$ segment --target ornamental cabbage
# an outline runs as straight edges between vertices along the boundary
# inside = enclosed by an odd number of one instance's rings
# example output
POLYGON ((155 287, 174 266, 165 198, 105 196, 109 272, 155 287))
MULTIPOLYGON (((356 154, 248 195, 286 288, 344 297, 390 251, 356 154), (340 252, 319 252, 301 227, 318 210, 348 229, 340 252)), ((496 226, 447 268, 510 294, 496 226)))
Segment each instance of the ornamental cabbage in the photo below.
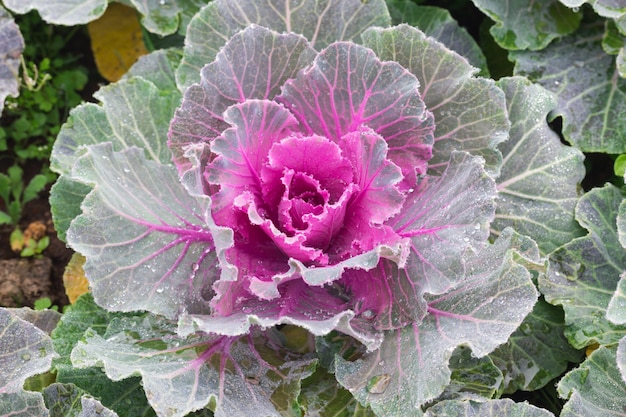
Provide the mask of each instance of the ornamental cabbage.
MULTIPOLYGON (((489 229, 496 216, 496 180, 503 158, 496 146, 507 138, 508 126, 506 93, 491 80, 473 77, 475 70, 463 57, 408 25, 390 27, 384 1, 325 1, 326 8, 291 8, 277 1, 261 15, 253 2, 214 1, 200 11, 189 25, 182 61, 162 50, 140 61, 124 79, 95 93, 101 104, 85 104, 74 110, 55 144, 51 167, 62 175, 51 193, 55 223, 70 246, 87 258, 85 269, 96 305, 88 306, 109 318, 107 329, 88 328, 70 352, 73 367, 101 368, 114 382, 140 375, 148 401, 158 415, 179 416, 207 407, 217 415, 315 415, 334 406, 311 401, 329 382, 337 395, 349 395, 351 407, 368 407, 377 415, 401 415, 439 397, 450 382, 449 359, 460 345, 468 346, 476 357, 483 357, 505 342, 534 306, 538 294, 525 265, 540 262, 536 244, 507 228, 489 229), (301 10, 319 12, 317 21, 301 10)), ((510 79, 503 85, 524 91, 523 79, 510 79)))

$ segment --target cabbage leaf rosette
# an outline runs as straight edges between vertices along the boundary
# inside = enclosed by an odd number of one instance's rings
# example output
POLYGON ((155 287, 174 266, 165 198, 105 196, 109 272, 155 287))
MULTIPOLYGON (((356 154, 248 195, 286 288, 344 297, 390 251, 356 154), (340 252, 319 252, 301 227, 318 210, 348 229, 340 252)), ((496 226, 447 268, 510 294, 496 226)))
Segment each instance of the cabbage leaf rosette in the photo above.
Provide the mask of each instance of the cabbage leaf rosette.
MULTIPOLYGON (((493 81, 474 77, 475 69, 463 58, 413 27, 367 28, 389 24, 383 1, 328 1, 316 27, 296 24, 298 9, 288 10, 295 21, 259 16, 233 17, 228 2, 214 1, 190 22, 182 63, 163 50, 143 58, 121 82, 102 88, 96 95, 102 105, 86 104, 74 110, 55 145, 51 166, 62 175, 52 191, 55 222, 70 246, 86 257, 85 270, 96 305, 114 317, 105 333, 89 330, 71 352, 73 366, 102 368, 113 381, 141 375, 148 400, 158 415, 181 415, 209 406, 216 416, 239 415, 314 415, 337 412, 336 403, 320 404, 315 398, 325 389, 350 399, 341 407, 366 407, 376 415, 403 415, 438 397, 450 382, 449 359, 460 345, 467 346, 481 358, 506 341, 535 304, 537 293, 524 263, 539 261, 535 243, 507 228, 490 244, 490 223, 495 219, 496 182, 501 156, 496 146, 506 138, 509 126, 504 93, 493 81), (326 35, 327 16, 355 17, 331 23, 353 36, 326 35), (195 77, 192 68, 206 59, 195 77), (305 334, 302 344, 289 339, 305 334)), ((247 1, 235 12, 252 13, 247 1)))
POLYGON ((406 267, 414 229, 406 224, 407 198, 423 193, 421 179, 426 173, 434 141, 433 115, 425 107, 416 77, 396 62, 381 62, 371 49, 349 42, 335 42, 317 53, 301 35, 281 34, 253 25, 233 37, 212 63, 203 68, 201 82, 188 89, 170 127, 170 144, 182 177, 202 178, 204 191, 212 198, 211 214, 216 226, 232 230, 232 244, 219 249, 222 272, 210 304, 214 314, 191 319, 200 330, 219 333, 247 331, 247 323, 256 322, 265 326, 281 323, 298 324, 321 336, 337 326, 369 344, 375 344, 375 332, 400 327, 421 318, 424 311, 419 284, 404 295, 408 311, 392 315, 397 283, 383 271, 388 260, 398 269, 406 267), (246 57, 247 49, 255 43, 266 45, 253 51, 267 56, 246 57), (257 65, 252 70, 244 67, 231 71, 241 58, 257 65), (229 317, 228 326, 222 326, 222 317, 229 317), (379 274, 368 273, 374 268, 383 268, 379 274))

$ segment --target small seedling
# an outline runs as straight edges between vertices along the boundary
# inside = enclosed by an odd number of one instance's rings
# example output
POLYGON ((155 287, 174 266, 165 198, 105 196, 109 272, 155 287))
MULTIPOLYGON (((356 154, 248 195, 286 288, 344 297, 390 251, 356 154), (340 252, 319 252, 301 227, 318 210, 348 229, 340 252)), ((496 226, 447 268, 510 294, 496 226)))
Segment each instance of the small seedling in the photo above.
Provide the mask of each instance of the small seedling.
POLYGON ((45 236, 46 228, 42 222, 32 222, 24 233, 17 226, 10 236, 10 244, 13 251, 20 254, 21 257, 40 257, 45 249, 49 246, 50 240, 49 236, 45 236))
POLYGON ((8 169, 7 174, 0 173, 0 197, 3 201, 5 210, 0 212, 0 224, 11 224, 16 226, 21 217, 24 205, 29 202, 35 199, 38 195, 45 187, 47 183, 47 178, 41 174, 35 175, 25 187, 24 185, 22 168, 17 165, 13 165, 8 169))
POLYGON ((39 299, 34 301, 34 309, 38 311, 44 310, 48 309, 58 311, 58 306, 54 305, 52 305, 52 300, 48 297, 43 297, 39 299))

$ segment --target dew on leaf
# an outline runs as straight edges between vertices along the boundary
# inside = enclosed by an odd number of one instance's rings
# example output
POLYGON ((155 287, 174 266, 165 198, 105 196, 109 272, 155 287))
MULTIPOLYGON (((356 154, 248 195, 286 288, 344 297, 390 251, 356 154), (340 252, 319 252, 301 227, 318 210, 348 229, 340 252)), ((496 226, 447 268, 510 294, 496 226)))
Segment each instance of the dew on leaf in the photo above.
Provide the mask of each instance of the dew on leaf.
POLYGON ((26 362, 27 360, 28 362, 31 358, 31 354, 29 353, 24 353, 21 355, 21 359, 26 362))
POLYGON ((362 313, 362 317, 368 320, 373 319, 375 315, 375 313, 371 310, 366 310, 362 313))
POLYGON ((376 376, 372 377, 368 382, 366 388, 369 393, 376 394, 381 394, 385 392, 391 381, 391 374, 383 374, 376 376))

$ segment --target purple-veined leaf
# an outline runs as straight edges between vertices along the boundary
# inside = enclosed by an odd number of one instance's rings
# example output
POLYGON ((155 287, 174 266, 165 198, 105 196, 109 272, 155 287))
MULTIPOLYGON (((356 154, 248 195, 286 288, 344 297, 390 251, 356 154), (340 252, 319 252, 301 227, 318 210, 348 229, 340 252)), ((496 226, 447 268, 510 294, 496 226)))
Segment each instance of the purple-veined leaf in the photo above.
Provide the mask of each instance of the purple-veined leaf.
POLYGON ((428 165, 430 172, 441 174, 449 162, 451 153, 455 151, 465 151, 485 157, 487 170, 491 173, 497 173, 501 160, 501 155, 496 146, 507 138, 509 125, 504 94, 493 81, 472 76, 476 70, 465 59, 415 28, 405 25, 401 25, 388 29, 370 28, 362 35, 365 46, 372 48, 379 58, 384 61, 395 61, 413 73, 420 82, 422 98, 428 110, 433 113, 435 121, 433 156, 428 165))
POLYGON ((146 159, 142 149, 131 148, 115 153, 110 143, 90 146, 75 165, 71 176, 95 188, 82 203, 83 213, 73 220, 67 233, 68 244, 87 258, 85 273, 90 282, 94 296, 99 304, 112 311, 124 311, 147 310, 173 318, 182 309, 190 312, 208 312, 208 301, 213 296, 212 285, 219 275, 212 231, 215 227, 208 213, 209 198, 192 197, 181 184, 174 167, 146 159))
POLYGON ((427 410, 423 417, 468 417, 472 416, 491 417, 554 417, 553 413, 525 402, 521 403, 517 403, 510 399, 499 399, 495 400, 481 399, 458 401, 446 401, 436 404, 427 410))
MULTIPOLYGON (((47 416, 48 412, 44 404, 41 393, 30 392, 23 390, 24 382, 30 377, 48 371, 54 358, 58 356, 54 351, 51 340, 47 333, 19 316, 24 316, 25 312, 14 313, 15 310, 0 308, 0 372, 0 415, 25 417, 34 416, 47 416)), ((27 316, 36 322, 41 321, 43 315, 43 322, 50 323, 49 313, 34 313, 27 316)), ((60 315, 53 313, 57 321, 60 315)), ((46 323, 43 327, 50 327, 46 323)))
MULTIPOLYGON (((236 227, 235 220, 227 218, 235 215, 232 209, 233 202, 236 197, 246 191, 260 194, 263 187, 262 169, 268 164, 267 158, 271 148, 290 134, 292 130, 297 126, 297 122, 288 110, 272 101, 264 100, 249 100, 244 103, 232 106, 224 114, 225 121, 233 127, 224 130, 222 134, 211 142, 211 150, 216 156, 207 168, 206 173, 207 181, 211 184, 219 186, 219 191, 213 197, 213 214, 219 219, 220 224, 230 227, 236 227)), ((280 184, 271 184, 277 188, 280 184)), ((277 200, 271 202, 277 204, 277 200)))
POLYGON ((574 207, 580 194, 579 186, 585 174, 583 162, 584 155, 575 148, 561 144, 560 139, 548 126, 545 119, 547 114, 555 105, 555 99, 548 91, 520 77, 502 78, 497 84, 505 91, 509 116, 512 124, 509 139, 498 146, 503 155, 503 162, 497 182, 498 193, 496 217, 491 226, 492 233, 497 234, 506 227, 514 227, 518 232, 532 237, 538 244, 543 253, 547 254, 576 237, 581 236, 583 232, 574 218, 574 207), (537 184, 546 184, 539 188, 537 184))
POLYGON ((181 172, 189 168, 189 162, 184 157, 184 150, 187 145, 206 142, 220 135, 229 125, 223 118, 223 114, 230 105, 242 102, 247 99, 272 99, 278 94, 283 83, 312 61, 316 54, 304 37, 293 34, 280 34, 258 26, 251 26, 233 36, 215 58, 213 62, 207 60, 207 64, 202 70, 202 77, 198 85, 194 85, 186 90, 182 104, 171 123, 169 135, 169 144, 174 160, 181 172))
POLYGON ((510 50, 539 50, 545 48, 551 41, 569 34, 577 29, 582 18, 582 13, 576 13, 566 7, 557 0, 544 0, 540 2, 529 0, 472 0, 475 5, 496 23, 490 28, 490 33, 498 44, 503 48, 510 50))
POLYGON ((626 252, 619 242, 616 227, 616 219, 623 197, 619 189, 610 185, 600 188, 593 189, 580 198, 576 208, 576 219, 588 231, 587 235, 573 240, 550 254, 547 275, 539 278, 539 288, 549 303, 562 305, 565 312, 566 334, 571 344, 578 349, 594 343, 605 344, 617 343, 626 333, 626 326, 622 324, 613 324, 607 317, 607 309, 618 288, 620 277, 626 268, 626 252))
POLYGON ((604 29, 602 22, 591 22, 583 25, 576 33, 550 45, 542 51, 530 52, 513 51, 510 55, 515 62, 514 74, 526 76, 555 94, 557 98, 557 108, 552 112, 551 118, 561 116, 563 120, 562 132, 566 140, 584 152, 599 152, 617 154, 626 152, 626 142, 625 138, 626 126, 624 120, 621 116, 626 109, 626 81, 620 77, 612 56, 607 54, 601 47, 604 29))
POLYGON ((213 409, 216 417, 254 415, 279 416, 281 410, 286 412, 298 396, 300 380, 311 374, 314 369, 315 360, 300 360, 286 361, 280 354, 280 346, 265 333, 255 332, 241 338, 232 338, 199 333, 185 338, 175 335, 176 325, 153 315, 113 319, 104 337, 88 331, 83 342, 79 342, 72 352, 72 363, 78 367, 102 366, 109 378, 115 381, 139 374, 143 380, 143 386, 148 400, 158 415, 177 417, 208 406, 213 409))
POLYGON ((362 126, 367 126, 387 140, 389 148, 388 158, 402 168, 406 183, 404 188, 414 187, 417 175, 425 173, 427 161, 431 158, 433 122, 432 115, 426 109, 419 93, 419 81, 403 67, 393 62, 381 62, 370 49, 351 43, 343 42, 332 44, 317 55, 312 66, 300 72, 295 79, 287 81, 276 100, 286 106, 300 122, 302 131, 308 134, 318 134, 338 142, 344 134, 356 131, 362 126))
POLYGON ((626 404, 626 384, 622 379, 616 361, 616 347, 601 347, 597 349, 576 369, 565 375, 557 385, 557 391, 561 397, 568 400, 564 406, 560 415, 562 417, 592 416, 597 417, 614 417, 623 414, 626 404))
POLYGON ((516 236, 511 229, 507 229, 494 244, 485 248, 468 260, 468 277, 445 294, 427 297, 428 313, 421 323, 411 324, 402 329, 387 332, 382 345, 379 349, 354 362, 337 359, 336 373, 339 383, 350 390, 360 403, 371 406, 378 415, 402 415, 417 413, 421 405, 441 394, 450 381, 448 362, 456 346, 468 345, 476 357, 485 356, 508 339, 532 308, 537 298, 537 292, 530 278, 530 273, 515 261, 514 250, 510 249, 511 239, 516 236))
POLYGON ((239 31, 252 24, 266 27, 280 33, 285 32, 294 32, 302 35, 310 41, 312 46, 319 50, 336 41, 351 40, 358 42, 362 31, 371 26, 389 26, 390 20, 384 0, 313 0, 215 0, 200 11, 189 23, 185 44, 183 61, 177 71, 178 84, 182 90, 199 81, 200 68, 214 60, 219 51, 229 38, 239 31))
POLYGON ((407 275, 415 282, 417 298, 422 292, 443 293, 464 277, 465 271, 461 255, 468 250, 482 248, 486 242, 489 224, 493 219, 495 208, 494 200, 496 195, 495 182, 483 169, 484 160, 464 152, 454 152, 445 172, 439 177, 426 177, 420 185, 420 190, 408 195, 402 211, 387 223, 399 236, 410 239, 410 253, 405 269, 407 275))
POLYGON ((4 101, 7 96, 17 97, 19 93, 19 77, 18 79, 19 69, 20 57, 24 48, 24 41, 18 26, 2 6, 0 6, 0 116, 4 107, 4 101))

